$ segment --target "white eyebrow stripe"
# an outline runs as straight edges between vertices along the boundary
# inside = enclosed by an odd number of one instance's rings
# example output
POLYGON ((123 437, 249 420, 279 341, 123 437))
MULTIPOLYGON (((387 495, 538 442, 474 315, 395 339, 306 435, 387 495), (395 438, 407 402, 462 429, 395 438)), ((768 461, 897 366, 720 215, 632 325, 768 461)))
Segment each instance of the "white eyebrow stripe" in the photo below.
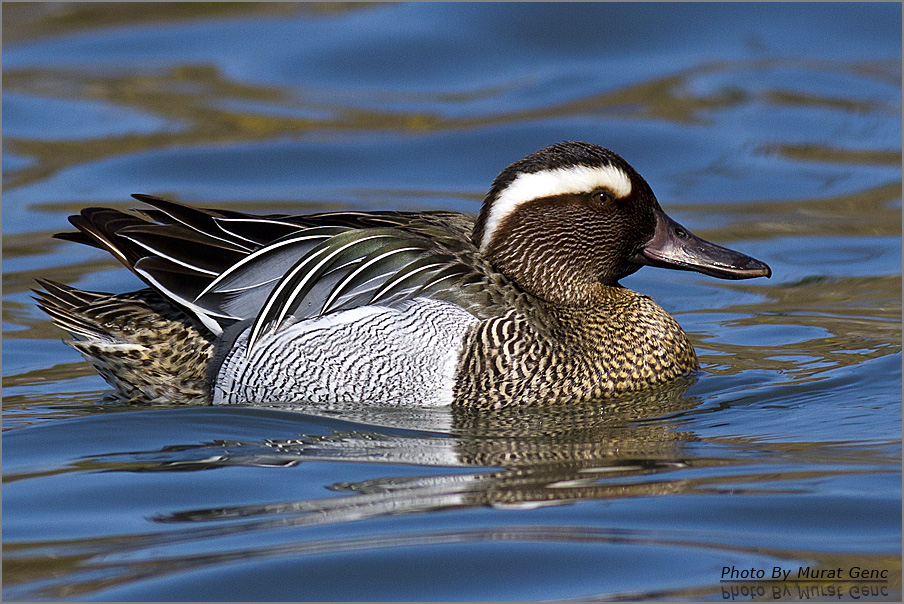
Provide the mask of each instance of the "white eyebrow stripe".
POLYGON ((607 189, 618 197, 626 197, 632 193, 631 180, 625 172, 616 166, 609 165, 596 167, 577 165, 569 167, 520 174, 504 189, 494 202, 488 217, 480 246, 481 250, 485 249, 500 223, 521 204, 536 199, 570 193, 592 192, 597 189, 607 189))

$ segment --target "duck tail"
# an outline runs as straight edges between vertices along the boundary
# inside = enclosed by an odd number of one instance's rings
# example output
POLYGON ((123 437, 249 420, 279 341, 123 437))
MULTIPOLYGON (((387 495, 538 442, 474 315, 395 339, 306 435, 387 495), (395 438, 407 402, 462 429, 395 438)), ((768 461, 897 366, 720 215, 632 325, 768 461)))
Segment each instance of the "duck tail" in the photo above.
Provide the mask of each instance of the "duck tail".
POLYGON ((158 293, 150 289, 121 294, 85 291, 67 285, 46 280, 37 280, 42 289, 33 290, 39 307, 60 327, 74 336, 67 344, 79 351, 121 398, 150 402, 178 402, 191 403, 208 402, 207 369, 214 350, 213 335, 198 320, 168 302, 158 293))

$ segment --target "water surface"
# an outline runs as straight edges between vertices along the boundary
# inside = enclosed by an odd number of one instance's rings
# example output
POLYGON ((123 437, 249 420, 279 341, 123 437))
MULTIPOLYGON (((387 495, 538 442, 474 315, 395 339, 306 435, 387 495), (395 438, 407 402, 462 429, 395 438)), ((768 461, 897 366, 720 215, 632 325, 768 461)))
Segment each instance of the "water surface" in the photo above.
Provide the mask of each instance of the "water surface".
POLYGON ((4 599, 122 600, 373 600, 704 599, 849 597, 901 598, 901 13, 897 4, 272 5, 268 4, 23 4, 3 5, 4 599), (680 321, 696 346, 704 370, 694 378, 601 405, 482 413, 451 409, 269 409, 131 405, 109 400, 106 386, 34 305, 29 291, 41 277, 103 292, 136 289, 137 279, 101 252, 50 238, 84 205, 135 206, 127 196, 138 191, 200 204, 262 212, 443 208, 475 213, 493 177, 509 163, 554 141, 588 140, 616 150, 647 178, 668 213, 703 237, 769 262, 774 278, 728 283, 697 274, 646 268, 622 283, 653 297, 680 321), (742 569, 868 568, 888 571, 889 582, 722 583, 723 567, 742 569))

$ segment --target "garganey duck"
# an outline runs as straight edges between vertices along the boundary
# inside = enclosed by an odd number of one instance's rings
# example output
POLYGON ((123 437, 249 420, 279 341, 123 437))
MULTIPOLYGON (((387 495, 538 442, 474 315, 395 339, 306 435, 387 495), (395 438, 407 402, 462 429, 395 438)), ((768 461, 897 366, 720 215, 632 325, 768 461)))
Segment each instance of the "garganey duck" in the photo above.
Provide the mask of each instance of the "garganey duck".
POLYGON ((699 369, 695 351, 679 324, 649 297, 621 286, 618 281, 645 265, 696 271, 727 280, 771 276, 770 268, 759 260, 699 239, 664 213, 647 182, 620 156, 593 143, 565 142, 546 147, 505 168, 494 181, 476 218, 453 212, 342 212, 305 215, 255 215, 225 210, 201 209, 145 195, 132 196, 150 206, 134 215, 106 208, 86 208, 69 220, 80 231, 55 236, 107 250, 150 287, 126 294, 88 292, 42 280, 39 306, 76 339, 70 342, 123 397, 150 401, 269 405, 303 402, 328 405, 349 402, 389 405, 463 405, 486 406, 592 401, 664 383, 699 369))

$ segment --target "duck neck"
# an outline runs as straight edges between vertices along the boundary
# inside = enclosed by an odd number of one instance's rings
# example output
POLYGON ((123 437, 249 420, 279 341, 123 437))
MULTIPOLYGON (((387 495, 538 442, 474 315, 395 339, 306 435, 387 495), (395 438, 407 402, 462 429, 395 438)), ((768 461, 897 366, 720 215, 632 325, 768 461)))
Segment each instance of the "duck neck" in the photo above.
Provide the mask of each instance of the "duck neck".
POLYGON ((538 299, 543 301, 545 307, 551 310, 556 308, 561 312, 575 312, 580 314, 581 309, 596 311, 608 308, 624 298, 623 292, 627 290, 617 283, 611 284, 606 284, 599 282, 588 282, 572 279, 568 280, 562 279, 561 275, 549 274, 542 279, 540 283, 534 283, 524 288, 538 299))
POLYGON ((548 336, 564 341, 584 341, 589 344, 599 343, 599 336, 587 339, 574 337, 578 334, 588 334, 606 330, 603 324, 618 320, 637 306, 638 298, 648 298, 617 284, 613 285, 596 284, 593 288, 575 290, 575 295, 565 300, 560 299, 550 300, 534 295, 534 301, 528 308, 518 309, 523 313, 530 316, 532 322, 541 328, 548 336))

